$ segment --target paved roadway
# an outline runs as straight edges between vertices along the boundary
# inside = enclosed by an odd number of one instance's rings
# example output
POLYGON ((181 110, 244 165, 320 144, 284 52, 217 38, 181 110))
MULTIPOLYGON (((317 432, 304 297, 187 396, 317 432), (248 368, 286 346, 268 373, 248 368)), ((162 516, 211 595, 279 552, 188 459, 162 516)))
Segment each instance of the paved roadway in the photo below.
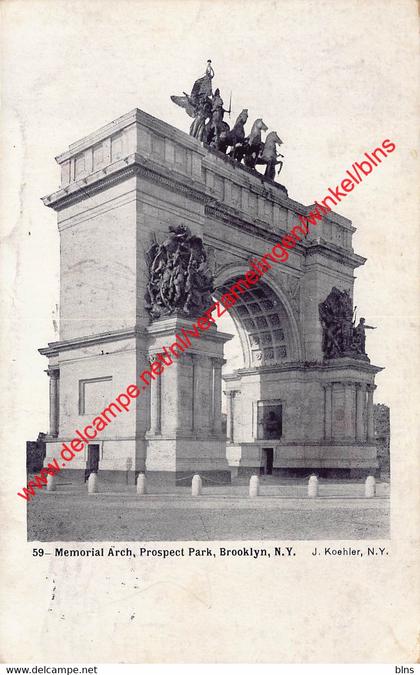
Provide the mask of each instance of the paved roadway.
POLYGON ((176 495, 161 494, 137 496, 133 487, 124 489, 108 486, 108 490, 96 495, 87 495, 85 486, 61 484, 55 493, 38 492, 28 505, 28 541, 165 541, 188 540, 196 541, 229 540, 383 539, 389 537, 389 512, 388 485, 378 487, 379 498, 363 499, 363 485, 351 483, 330 483, 322 486, 321 497, 314 499, 307 499, 304 485, 266 486, 262 496, 254 499, 247 498, 245 486, 237 486, 226 495, 226 488, 206 488, 203 495, 193 499, 187 489, 180 489, 176 495))

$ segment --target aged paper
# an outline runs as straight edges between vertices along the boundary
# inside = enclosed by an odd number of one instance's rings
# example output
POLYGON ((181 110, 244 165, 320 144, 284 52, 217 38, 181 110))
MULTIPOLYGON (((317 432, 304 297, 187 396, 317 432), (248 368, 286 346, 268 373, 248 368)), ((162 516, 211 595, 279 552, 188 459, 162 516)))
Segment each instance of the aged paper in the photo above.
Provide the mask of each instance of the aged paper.
MULTIPOLYGON (((3 584, 2 663, 415 663, 418 657, 418 383, 418 241, 416 113, 417 4, 413 0, 237 2, 178 0, 67 1, 6 0, 0 5, 2 54, 1 178, 2 290, 2 350, 3 371, 1 436, 3 452, 2 509, 3 519, 2 578, 3 584), (183 95, 204 72, 209 58, 214 72, 213 90, 219 87, 230 126, 243 108, 248 110, 247 134, 258 117, 281 138, 284 165, 276 181, 287 188, 289 198, 304 206, 320 200, 346 176, 346 171, 387 140, 396 146, 333 210, 353 223, 353 251, 368 261, 355 270, 354 304, 370 326, 365 343, 372 364, 384 369, 376 375, 375 403, 389 405, 391 422, 391 481, 381 479, 368 516, 341 476, 330 488, 333 499, 321 502, 314 521, 302 474, 283 487, 283 498, 274 503, 277 487, 257 499, 270 501, 270 523, 265 506, 245 504, 248 486, 243 481, 241 502, 231 487, 202 495, 202 515, 189 502, 178 519, 171 513, 171 502, 163 492, 136 507, 135 487, 109 490, 106 516, 98 512, 98 527, 92 530, 93 503, 84 495, 77 508, 80 485, 64 509, 61 492, 35 495, 27 532, 26 501, 17 495, 26 484, 25 443, 49 429, 47 359, 36 350, 63 339, 59 330, 60 302, 66 304, 65 292, 60 298, 60 247, 56 213, 40 200, 60 190, 59 169, 54 159, 75 143, 136 109, 187 134, 192 120, 169 97, 183 95), (59 548, 71 550, 104 550, 104 556, 55 555, 59 548), (138 555, 140 549, 184 551, 178 555, 138 555), (248 550, 249 555, 221 555, 221 549, 248 550), (136 552, 136 556, 108 554, 111 548, 136 552), (115 521, 119 536, 114 540, 106 534, 115 521), (244 509, 250 510, 249 518, 237 527, 244 509), (386 512, 390 493, 390 535, 386 512), (158 531, 167 533, 167 540, 159 541, 158 531), (123 541, 121 523, 130 536, 123 541), (65 535, 54 540, 51 531, 65 535)), ((82 406, 97 399, 107 377, 79 376, 82 406)), ((257 427, 281 415, 282 395, 269 394, 270 405, 253 407, 257 427)), ((123 222, 113 232, 114 240, 90 240, 91 257, 109 255, 128 230, 123 222)), ((242 366, 239 335, 226 348, 231 371, 242 366)), ((118 299, 103 316, 103 334, 128 300, 118 299)), ((277 459, 260 445, 266 474, 277 459)), ((357 495, 364 496, 364 475, 358 479, 357 495)), ((155 240, 163 247, 165 228, 161 227, 155 240)), ((90 279, 73 288, 73 301, 90 279)), ((120 267, 109 264, 110 275, 124 274, 120 267)), ((99 299, 107 278, 94 288, 99 299)), ((254 220, 264 222, 268 214, 257 212, 254 220)), ((293 309, 293 283, 286 292, 293 309)), ((78 321, 85 311, 80 307, 71 320, 78 321)), ((225 246, 241 245, 241 234, 225 246)), ((123 263, 133 254, 128 242, 123 263)), ((235 329, 229 318, 221 330, 235 329)), ((145 220, 157 217, 152 205, 145 220)), ((88 208, 100 208, 93 195, 88 208)), ((69 191, 75 175, 64 184, 69 191)), ((226 164, 226 181, 233 166, 226 164)), ((79 242, 72 254, 77 261, 79 242)))

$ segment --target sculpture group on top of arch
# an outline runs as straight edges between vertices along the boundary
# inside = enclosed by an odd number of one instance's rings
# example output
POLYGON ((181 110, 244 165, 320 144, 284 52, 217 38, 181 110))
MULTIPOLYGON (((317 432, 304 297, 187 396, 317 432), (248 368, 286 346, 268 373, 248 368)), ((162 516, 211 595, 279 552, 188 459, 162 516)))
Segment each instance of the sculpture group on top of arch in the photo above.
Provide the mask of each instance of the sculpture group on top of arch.
POLYGON ((213 92, 211 83, 215 73, 209 59, 204 76, 196 80, 192 88, 191 95, 184 92, 184 96, 171 96, 172 101, 185 109, 188 115, 193 118, 190 130, 190 135, 239 162, 243 162, 246 167, 255 170, 257 165, 262 165, 266 167, 264 176, 274 181, 277 165, 279 174, 284 163, 278 158, 284 156, 277 152, 277 145, 280 146, 283 142, 275 131, 270 131, 267 135, 265 141, 262 140, 262 132, 269 131, 261 117, 254 121, 250 133, 246 136, 244 127, 248 119, 248 109, 243 109, 237 118, 232 130, 223 118, 225 113, 231 114, 231 102, 228 110, 223 109, 224 104, 218 88, 213 92))

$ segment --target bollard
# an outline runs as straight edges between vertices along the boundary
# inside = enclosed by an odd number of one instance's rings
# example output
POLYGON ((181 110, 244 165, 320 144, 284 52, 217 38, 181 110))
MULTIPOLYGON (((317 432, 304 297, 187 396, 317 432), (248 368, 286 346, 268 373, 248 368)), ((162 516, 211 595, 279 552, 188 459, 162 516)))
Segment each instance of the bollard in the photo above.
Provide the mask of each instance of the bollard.
POLYGON ((46 488, 47 492, 52 492, 56 490, 56 475, 54 474, 48 474, 47 477, 47 483, 46 488))
POLYGON ((252 497, 257 497, 259 494, 259 479, 258 475, 252 475, 250 479, 249 486, 249 496, 252 497))
POLYGON ((313 498, 317 497, 318 495, 318 480, 317 476, 314 474, 310 476, 308 483, 308 497, 313 498))
POLYGON ((376 484, 375 477, 371 475, 366 478, 365 485, 365 497, 368 498, 372 498, 376 496, 376 484))
POLYGON ((140 473, 137 478, 137 484, 136 482, 137 488, 137 494, 141 495, 146 494, 146 478, 144 473, 140 473))
POLYGON ((90 494, 94 494, 98 492, 98 478, 96 473, 90 473, 88 480, 88 493, 90 494))
POLYGON ((191 493, 193 497, 197 497, 201 494, 202 486, 202 480, 199 474, 195 474, 192 479, 191 489, 191 493))

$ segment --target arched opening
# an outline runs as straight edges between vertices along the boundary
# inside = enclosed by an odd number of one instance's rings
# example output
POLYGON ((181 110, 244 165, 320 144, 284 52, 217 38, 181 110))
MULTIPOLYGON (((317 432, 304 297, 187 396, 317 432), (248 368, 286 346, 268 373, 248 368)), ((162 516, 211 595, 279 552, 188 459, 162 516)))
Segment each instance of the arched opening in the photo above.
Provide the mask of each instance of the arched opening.
MULTIPOLYGON (((299 358, 290 319, 290 312, 286 309, 284 301, 268 283, 261 281, 257 286, 251 287, 238 295, 234 306, 229 309, 217 322, 219 329, 228 332, 233 332, 234 338, 225 346, 225 357, 227 361, 224 372, 231 372, 240 368, 255 368, 279 364, 299 358)), ((225 280, 221 280, 216 288, 215 297, 219 299, 230 290, 241 277, 235 276, 225 280)))
MULTIPOLYGON (((241 454, 244 443, 253 445, 264 440, 280 440, 282 432, 282 413, 284 405, 281 383, 278 379, 279 370, 286 364, 300 359, 300 347, 293 324, 290 308, 286 302, 267 280, 245 290, 236 296, 236 302, 217 322, 219 330, 233 335, 232 339, 224 345, 225 364, 222 371, 222 414, 225 421, 228 448, 227 454, 230 467, 235 465, 235 445, 241 454)), ((260 462, 270 472, 273 465, 273 444, 269 442, 264 448, 260 444, 252 450, 252 464, 260 462)), ((229 291, 244 275, 236 274, 219 278, 215 295, 218 300, 229 291)))

